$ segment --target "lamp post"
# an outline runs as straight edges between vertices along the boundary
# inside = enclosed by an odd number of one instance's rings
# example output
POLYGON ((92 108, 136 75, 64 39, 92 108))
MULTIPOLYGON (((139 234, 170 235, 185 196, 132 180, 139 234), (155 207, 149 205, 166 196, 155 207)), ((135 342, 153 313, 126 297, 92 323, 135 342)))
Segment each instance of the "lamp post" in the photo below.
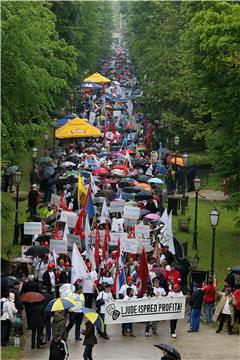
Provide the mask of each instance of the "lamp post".
POLYGON ((216 208, 213 208, 209 215, 210 221, 212 228, 212 246, 211 263, 211 271, 210 269, 212 279, 213 279, 214 273, 214 267, 215 249, 215 245, 216 229, 218 222, 219 218, 219 214, 216 208))
POLYGON ((71 106, 71 113, 75 112, 74 111, 74 93, 72 93, 70 94, 71 106))
POLYGON ((179 136, 177 134, 174 138, 175 151, 174 155, 175 163, 175 170, 174 168, 175 174, 175 183, 174 185, 175 191, 176 193, 177 178, 176 167, 177 163, 176 165, 177 153, 177 148, 179 144, 180 140, 179 136))
POLYGON ((15 217, 14 232, 13 245, 18 244, 19 232, 18 215, 19 194, 19 186, 21 182, 22 174, 20 171, 17 171, 13 176, 13 182, 16 187, 16 200, 15 217))
POLYGON ((45 148, 45 156, 47 156, 47 150, 48 152, 47 148, 47 144, 49 139, 49 133, 47 132, 45 133, 44 134, 45 148))
POLYGON ((31 183, 32 185, 35 181, 34 176, 35 162, 37 157, 38 149, 35 147, 33 147, 32 150, 32 172, 31 183))
POLYGON ((192 248, 193 250, 197 250, 197 234, 198 236, 197 229, 197 220, 198 202, 198 193, 200 189, 201 183, 201 179, 200 179, 196 177, 194 180, 195 196, 195 209, 194 226, 193 239, 192 248))
POLYGON ((183 194, 181 203, 182 207, 181 213, 183 214, 181 215, 185 215, 186 203, 186 199, 185 192, 186 188, 185 184, 186 180, 186 168, 188 164, 189 159, 189 155, 186 153, 185 152, 182 156, 184 167, 183 173, 184 177, 183 182, 183 194))

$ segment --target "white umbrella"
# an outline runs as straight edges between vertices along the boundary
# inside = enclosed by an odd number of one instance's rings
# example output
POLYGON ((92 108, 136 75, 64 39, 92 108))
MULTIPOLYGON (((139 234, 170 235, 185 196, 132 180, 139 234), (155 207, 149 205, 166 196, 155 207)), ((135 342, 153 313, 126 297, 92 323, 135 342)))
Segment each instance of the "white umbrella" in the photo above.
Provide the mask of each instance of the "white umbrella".
POLYGON ((72 167, 70 166, 75 167, 76 165, 76 164, 70 161, 66 161, 62 163, 61 166, 62 167, 72 167))

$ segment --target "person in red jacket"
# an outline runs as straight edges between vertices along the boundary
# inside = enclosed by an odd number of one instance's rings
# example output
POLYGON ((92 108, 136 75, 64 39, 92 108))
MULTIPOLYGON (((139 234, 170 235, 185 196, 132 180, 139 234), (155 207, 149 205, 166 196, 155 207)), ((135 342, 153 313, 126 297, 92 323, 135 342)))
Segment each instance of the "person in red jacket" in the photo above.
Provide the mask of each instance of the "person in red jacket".
POLYGON ((212 321, 212 318, 214 310, 216 294, 216 288, 213 284, 213 280, 212 279, 208 281, 208 285, 204 286, 203 289, 204 296, 203 301, 205 305, 205 310, 206 322, 208 323, 212 321))
POLYGON ((180 284, 181 282, 181 277, 180 273, 176 270, 175 264, 172 264, 171 266, 171 270, 168 275, 168 279, 167 279, 169 286, 173 286, 175 284, 180 284))
POLYGON ((235 296, 237 303, 235 306, 235 322, 238 324, 240 324, 240 284, 238 284, 236 285, 236 289, 233 293, 234 297, 235 296))

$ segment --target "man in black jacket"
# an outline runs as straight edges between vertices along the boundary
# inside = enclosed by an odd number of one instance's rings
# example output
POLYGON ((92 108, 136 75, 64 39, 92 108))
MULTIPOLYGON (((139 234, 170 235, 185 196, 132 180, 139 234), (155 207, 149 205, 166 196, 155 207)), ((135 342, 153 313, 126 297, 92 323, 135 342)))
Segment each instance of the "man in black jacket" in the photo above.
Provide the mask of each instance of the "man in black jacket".
POLYGON ((187 331, 189 332, 198 332, 199 330, 200 323, 201 309, 203 301, 204 294, 202 289, 201 289, 199 284, 195 284, 195 289, 194 289, 190 299, 189 304, 191 308, 190 323, 190 330, 187 331))
POLYGON ((61 271, 60 278, 60 284, 69 283, 71 283, 71 275, 70 264, 69 262, 65 262, 64 264, 65 270, 63 271, 61 271))
POLYGON ((52 295, 53 298, 55 298, 55 287, 57 284, 58 283, 55 271, 54 270, 55 265, 50 263, 49 265, 48 263, 48 270, 44 272, 42 279, 43 279, 43 285, 47 287, 47 289, 48 293, 52 295))
POLYGON ((62 340, 61 335, 60 333, 56 333, 50 345, 50 353, 49 360, 67 360, 69 355, 68 350, 68 348, 66 342, 62 340))

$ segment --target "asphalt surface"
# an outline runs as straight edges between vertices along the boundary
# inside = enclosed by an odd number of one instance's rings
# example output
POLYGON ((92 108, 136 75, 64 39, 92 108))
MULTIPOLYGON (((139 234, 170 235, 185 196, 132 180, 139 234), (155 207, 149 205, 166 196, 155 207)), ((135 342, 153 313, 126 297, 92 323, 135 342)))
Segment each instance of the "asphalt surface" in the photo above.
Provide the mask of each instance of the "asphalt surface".
MULTIPOLYGON (((111 340, 104 340, 98 336, 98 343, 93 350, 93 360, 139 360, 143 359, 154 360, 161 359, 162 351, 154 347, 153 344, 167 343, 175 347, 180 353, 183 360, 240 360, 240 335, 228 335, 225 331, 216 335, 216 330, 212 325, 208 326, 202 323, 199 333, 188 333, 189 325, 185 320, 179 320, 177 327, 177 339, 172 339, 169 333, 169 321, 158 322, 158 330, 159 334, 148 337, 144 337, 144 330, 145 326, 142 322, 134 324, 134 331, 137 338, 122 337, 121 332, 121 325, 108 325, 108 333, 111 340)), ((49 355, 49 344, 44 346, 40 349, 31 350, 31 332, 29 331, 29 335, 26 342, 24 360, 37 359, 39 360, 48 359, 49 355)), ((69 360, 82 359, 84 347, 81 341, 75 341, 74 336, 74 328, 72 328, 67 342, 69 349, 69 360)))

